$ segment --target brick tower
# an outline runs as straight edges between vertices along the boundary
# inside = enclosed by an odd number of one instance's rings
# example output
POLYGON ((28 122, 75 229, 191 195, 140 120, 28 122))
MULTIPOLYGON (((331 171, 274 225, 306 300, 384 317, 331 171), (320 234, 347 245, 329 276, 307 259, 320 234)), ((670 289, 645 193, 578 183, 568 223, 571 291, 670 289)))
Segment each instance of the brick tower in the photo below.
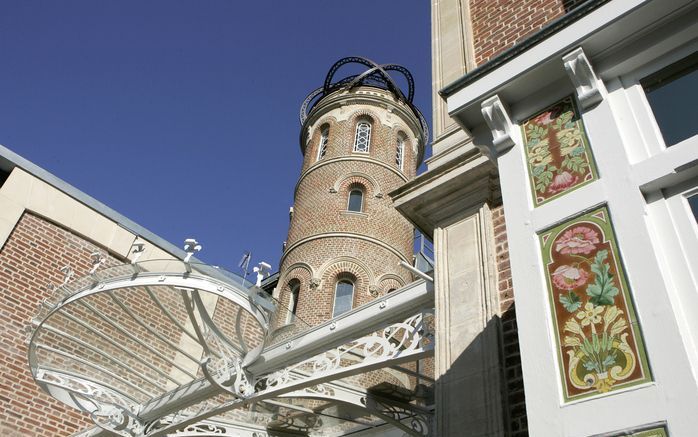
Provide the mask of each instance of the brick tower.
POLYGON ((329 71, 323 86, 310 94, 302 105, 300 145, 304 158, 300 176, 296 186, 287 241, 280 265, 280 276, 275 296, 298 317, 311 325, 320 323, 411 282, 412 274, 400 264, 401 260, 412 264, 413 244, 413 226, 394 209, 389 193, 414 177, 423 157, 427 134, 426 124, 421 114, 412 104, 413 82, 410 73, 403 67, 396 65, 378 65, 363 58, 340 59, 329 71), (362 73, 339 78, 337 73, 345 64, 347 69, 361 65, 362 73), (400 73, 408 84, 406 93, 397 86, 389 73, 400 73))

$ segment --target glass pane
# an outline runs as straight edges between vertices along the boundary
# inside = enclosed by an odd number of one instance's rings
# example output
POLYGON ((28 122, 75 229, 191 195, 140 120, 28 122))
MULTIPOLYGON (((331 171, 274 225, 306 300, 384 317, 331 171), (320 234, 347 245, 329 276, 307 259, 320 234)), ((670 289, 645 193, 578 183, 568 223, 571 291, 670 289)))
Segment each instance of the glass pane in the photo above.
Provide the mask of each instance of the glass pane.
POLYGON ((371 125, 365 122, 362 122, 357 125, 356 136, 355 140, 354 151, 367 153, 369 151, 370 137, 371 125))
POLYGON ((342 281, 337 284, 336 289, 335 301, 334 305, 333 318, 348 311, 352 309, 353 291, 354 287, 353 283, 346 281, 342 281))
POLYGON ((352 190, 349 195, 348 211, 360 212, 362 207, 362 197, 363 195, 361 191, 357 190, 352 190))
POLYGON ((404 145, 403 140, 399 139, 397 144, 396 159, 396 163, 399 168, 402 169, 403 155, 404 145))
POLYGON ((323 130, 321 136, 319 147, 318 158, 318 160, 323 158, 325 156, 328 142, 328 130, 323 130))
POLYGON ((696 221, 698 224, 698 194, 695 194, 687 198, 688 202, 693 214, 696 221))
POLYGON ((642 84, 645 90, 648 101, 652 108, 657 123, 667 146, 673 145, 698 134, 698 123, 695 123, 695 111, 694 106, 698 98, 698 52, 683 60, 671 65, 643 80, 642 84))
POLYGON ((292 288, 291 292, 291 296, 289 308, 290 312, 294 315, 295 315, 297 311, 297 307, 299 296, 299 287, 300 286, 296 285, 292 288))

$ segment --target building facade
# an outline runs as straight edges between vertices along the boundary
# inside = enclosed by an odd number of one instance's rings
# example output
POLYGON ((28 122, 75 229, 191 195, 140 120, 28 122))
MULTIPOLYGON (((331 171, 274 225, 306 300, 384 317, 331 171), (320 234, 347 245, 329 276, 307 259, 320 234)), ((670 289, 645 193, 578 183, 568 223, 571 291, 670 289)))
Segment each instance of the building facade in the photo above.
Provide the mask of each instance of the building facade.
POLYGON ((197 243, 189 240, 186 253, 2 147, 0 153, 0 260, 3 369, 0 387, 0 433, 12 436, 95 435, 372 435, 638 437, 692 436, 698 428, 698 324, 698 148, 692 104, 697 98, 698 3, 687 0, 432 0, 433 142, 426 173, 415 175, 426 145, 426 125, 411 101, 412 91, 397 88, 387 72, 404 74, 401 68, 349 57, 332 67, 323 85, 303 103, 300 145, 304 160, 295 193, 289 232, 278 276, 263 284, 279 302, 275 307, 257 289, 240 287, 209 267, 191 267, 197 243), (149 281, 134 293, 113 292, 131 312, 99 320, 66 306, 75 297, 55 292, 75 289, 103 314, 113 314, 96 299, 116 281, 128 290, 134 280, 149 281), (412 271, 413 226, 434 240, 435 263, 432 277, 412 271), (139 296, 161 291, 176 294, 180 307, 162 298, 148 325, 139 296), (87 325, 44 323, 64 305, 69 315, 87 325), (59 381, 46 379, 64 366, 68 350, 80 358, 59 381), (365 65, 365 74, 339 78, 338 69, 349 62, 365 65), (37 367, 27 368, 38 347, 57 355, 37 367), (106 387, 144 401, 114 408, 115 392, 106 387), (62 341, 36 343, 36 328, 45 327, 62 341), (129 273, 110 282, 105 272, 123 268, 129 273), (260 331, 246 328, 241 320, 254 316, 260 331), (95 376, 96 364, 112 378, 108 384, 95 376), (30 347, 25 342, 24 327, 33 318, 30 347), (240 334, 226 346, 219 331, 240 334), (163 392, 151 397, 139 378, 163 392), (157 268, 127 267, 158 260, 157 268), (160 325, 159 337, 145 337, 160 325), (390 390, 372 390, 387 381, 390 390), (436 317, 425 322, 432 306, 436 317))
POLYGON ((453 435, 472 419, 474 435, 497 435, 506 432, 543 436, 692 435, 696 427, 692 410, 697 395, 693 316, 685 311, 695 295, 696 199, 696 131, 682 109, 695 94, 696 2, 620 1, 572 2, 432 2, 436 137, 428 171, 393 193, 398 208, 424 231, 433 230, 436 256, 437 380, 436 422, 438 435, 453 435), (478 225, 500 195, 506 224, 507 270, 498 269, 498 280, 512 280, 521 368, 509 374, 506 328, 496 328, 504 342, 487 341, 488 319, 498 325, 503 296, 480 284, 474 290, 454 280, 454 271, 466 271, 474 278, 486 278, 499 263, 482 261, 486 256, 466 258, 467 253, 497 246, 478 225), (505 393, 520 370, 526 405, 524 422, 513 423, 515 405, 505 405, 505 415, 481 400, 494 399, 490 391, 505 393), (467 415, 455 417, 439 410, 450 397, 467 390, 474 396, 467 415), (429 207, 429 201, 459 197, 448 213, 429 207), (466 295, 470 302, 483 302, 463 324, 468 307, 451 304, 466 295), (457 337, 464 332, 473 333, 461 343, 446 342, 446 336, 457 337), (483 375, 491 384, 483 384, 468 374, 483 375), (486 350, 491 350, 489 363, 481 360, 486 350), (495 174, 499 183, 485 184, 495 174))

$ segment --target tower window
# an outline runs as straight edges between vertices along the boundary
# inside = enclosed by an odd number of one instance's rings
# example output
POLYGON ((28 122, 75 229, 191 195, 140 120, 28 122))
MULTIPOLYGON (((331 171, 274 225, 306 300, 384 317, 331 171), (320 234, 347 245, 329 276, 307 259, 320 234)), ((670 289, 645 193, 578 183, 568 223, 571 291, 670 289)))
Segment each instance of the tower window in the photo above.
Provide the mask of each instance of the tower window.
POLYGON ((401 171, 403 169, 404 153, 404 141, 402 138, 398 138, 397 142, 396 153, 396 164, 401 171))
POLYGON ((356 131, 355 141, 353 151, 355 152, 368 153, 369 149, 371 133, 371 124, 365 121, 362 121, 357 124, 356 131))
POLYGON ((321 137, 319 143, 317 159, 318 160, 322 159, 325 155, 326 154, 329 135, 329 128, 326 127, 322 129, 321 133, 321 137))
POLYGON ((333 313, 333 317, 340 315, 352 309, 354 288, 354 283, 346 278, 338 282, 336 286, 334 306, 333 313))
POLYGON ((348 208, 347 206, 348 211, 358 212, 362 212, 363 195, 363 191, 359 188, 353 188, 349 193, 348 204, 348 208))
POLYGON ((298 303, 299 299, 300 283, 295 279, 290 285, 290 296, 288 308, 289 311, 287 317, 287 324, 293 321, 297 312, 298 303))

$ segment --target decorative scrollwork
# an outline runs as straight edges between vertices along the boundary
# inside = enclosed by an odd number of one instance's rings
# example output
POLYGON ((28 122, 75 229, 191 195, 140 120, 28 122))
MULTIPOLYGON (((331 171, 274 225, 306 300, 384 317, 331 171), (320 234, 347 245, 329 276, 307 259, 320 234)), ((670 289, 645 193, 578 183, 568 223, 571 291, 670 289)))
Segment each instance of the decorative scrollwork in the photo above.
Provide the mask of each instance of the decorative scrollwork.
POLYGON ((215 435, 225 435, 227 432, 226 428, 221 426, 210 424, 194 424, 186 427, 180 431, 181 433, 194 434, 215 435))
POLYGON ((54 371, 45 369, 38 369, 36 376, 37 382, 60 388, 68 392, 85 411, 89 413, 92 420, 100 428, 125 437, 140 436, 143 432, 143 426, 133 412, 136 408, 136 402, 124 395, 95 382, 54 371))
POLYGON ((397 421, 407 425, 417 434, 425 436, 431 435, 430 434, 432 419, 430 414, 414 409, 392 404, 385 402, 378 401, 374 403, 378 412, 391 417, 397 421))
POLYGON ((116 434, 126 437, 137 437, 142 436, 144 430, 143 426, 134 414, 122 407, 117 405, 105 404, 98 404, 98 409, 92 412, 90 415, 94 423, 101 428, 116 434))
POLYGON ((269 425, 269 429, 275 429, 290 430, 305 433, 319 429, 323 426, 323 421, 321 417, 312 413, 300 413, 293 411, 295 412, 289 412, 285 414, 277 414, 273 423, 269 425))
POLYGON ((257 390, 269 390, 295 384, 309 375, 329 374, 349 366, 360 366, 379 361, 392 359, 419 351, 433 348, 434 343, 433 330, 430 323, 426 319, 431 319, 430 313, 420 313, 407 319, 403 322, 393 324, 376 333, 360 338, 341 347, 330 350, 291 366, 279 370, 261 378, 257 383, 257 390))

